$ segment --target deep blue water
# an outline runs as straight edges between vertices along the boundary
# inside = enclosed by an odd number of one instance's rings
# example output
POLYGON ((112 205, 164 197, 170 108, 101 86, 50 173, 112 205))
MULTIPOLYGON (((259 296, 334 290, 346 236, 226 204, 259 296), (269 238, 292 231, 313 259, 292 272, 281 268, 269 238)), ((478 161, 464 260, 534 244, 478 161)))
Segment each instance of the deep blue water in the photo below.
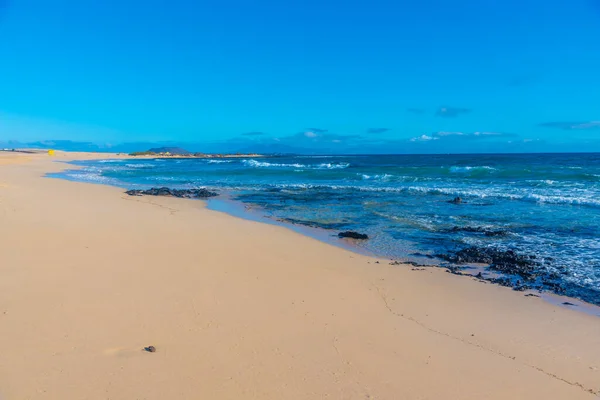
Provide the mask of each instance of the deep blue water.
POLYGON ((405 259, 419 258, 415 253, 438 254, 470 246, 511 249, 524 254, 535 254, 540 262, 541 275, 566 282, 570 294, 600 305, 600 154, 530 154, 526 155, 428 155, 358 156, 302 156, 247 159, 198 159, 112 160, 75 162, 81 168, 58 174, 61 178, 114 185, 126 188, 145 188, 163 186, 182 188, 205 187, 216 189, 225 196, 259 210, 268 217, 320 226, 334 231, 350 229, 368 233, 371 238, 364 246, 379 255, 405 259), (458 195, 465 201, 458 206, 447 202, 458 195), (487 236, 485 232, 507 232, 503 235, 487 236))

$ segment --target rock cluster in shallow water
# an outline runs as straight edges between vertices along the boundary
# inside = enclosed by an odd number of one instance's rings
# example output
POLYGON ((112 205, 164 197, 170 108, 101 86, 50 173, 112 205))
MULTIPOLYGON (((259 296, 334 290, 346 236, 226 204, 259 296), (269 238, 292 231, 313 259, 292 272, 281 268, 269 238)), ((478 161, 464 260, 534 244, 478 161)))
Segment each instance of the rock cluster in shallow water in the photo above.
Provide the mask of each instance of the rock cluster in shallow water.
POLYGON ((354 231, 347 231, 343 232, 339 232, 338 237, 343 238, 348 238, 355 239, 364 240, 368 239, 368 235, 366 234, 359 233, 354 231))
POLYGON ((437 256, 447 261, 458 264, 473 263, 489 264, 491 269, 505 273, 519 275, 526 278, 533 278, 535 275, 535 271, 539 264, 533 255, 525 255, 519 254, 512 250, 501 250, 493 248, 468 247, 451 254, 437 256))
POLYGON ((172 189, 165 187, 160 188, 153 188, 146 190, 132 190, 126 191, 126 194, 133 196, 141 196, 145 195, 152 196, 160 196, 182 198, 187 198, 191 199, 198 198, 207 198, 217 196, 218 194, 203 188, 199 189, 172 189))

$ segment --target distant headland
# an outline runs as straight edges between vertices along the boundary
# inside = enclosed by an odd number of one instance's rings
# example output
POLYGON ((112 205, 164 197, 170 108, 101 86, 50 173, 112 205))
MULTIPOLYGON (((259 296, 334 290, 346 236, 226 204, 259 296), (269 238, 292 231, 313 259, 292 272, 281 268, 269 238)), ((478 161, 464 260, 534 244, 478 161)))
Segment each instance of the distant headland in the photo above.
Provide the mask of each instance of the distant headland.
POLYGON ((253 153, 228 153, 210 154, 199 152, 191 152, 179 147, 162 147, 158 148, 152 148, 146 151, 133 152, 128 155, 135 157, 157 157, 166 158, 170 157, 177 158, 234 158, 257 157, 262 157, 265 155, 253 153))

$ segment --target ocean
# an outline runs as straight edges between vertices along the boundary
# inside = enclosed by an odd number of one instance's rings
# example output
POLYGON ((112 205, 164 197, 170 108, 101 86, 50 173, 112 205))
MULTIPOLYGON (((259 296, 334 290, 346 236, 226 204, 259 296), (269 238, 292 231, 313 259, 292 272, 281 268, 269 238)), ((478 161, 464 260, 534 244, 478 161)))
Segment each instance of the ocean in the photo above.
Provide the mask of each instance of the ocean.
POLYGON ((550 290, 600 305, 600 154, 493 154, 487 155, 401 155, 297 156, 229 159, 135 159, 73 162, 77 167, 52 176, 65 179, 113 185, 128 189, 157 187, 186 188, 206 187, 218 191, 220 196, 209 202, 232 202, 254 214, 280 223, 306 226, 334 235, 341 231, 352 230, 368 234, 371 239, 359 244, 360 249, 379 256, 425 264, 445 264, 444 256, 467 248, 492 249, 502 252, 510 250, 534 260, 535 273, 528 277, 484 270, 490 276, 503 276, 523 287, 550 290), (463 199, 459 205, 449 202, 456 197, 463 199))

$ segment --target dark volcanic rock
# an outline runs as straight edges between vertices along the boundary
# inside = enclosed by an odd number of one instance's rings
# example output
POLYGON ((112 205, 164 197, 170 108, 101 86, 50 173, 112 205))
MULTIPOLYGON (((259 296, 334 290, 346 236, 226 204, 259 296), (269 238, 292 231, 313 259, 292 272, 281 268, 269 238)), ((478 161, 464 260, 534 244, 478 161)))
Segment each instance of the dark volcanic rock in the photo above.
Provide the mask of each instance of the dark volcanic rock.
POLYGON ((343 232, 339 232, 338 237, 343 238, 349 238, 363 240, 369 239, 367 234, 363 234, 353 231, 347 231, 343 232))
POLYGON ((418 263, 413 261, 402 261, 394 260, 389 263, 389 265, 398 266, 398 265, 403 266, 409 265, 414 267, 416 267, 411 269, 413 270, 424 270, 424 268, 431 267, 431 265, 421 264, 418 263))
POLYGON ((519 254, 511 250, 501 250, 493 248, 487 248, 469 247, 448 255, 439 255, 440 258, 457 264, 474 263, 489 264, 491 269, 506 273, 519 275, 525 278, 531 278, 535 277, 536 266, 540 265, 535 260, 535 256, 528 256, 519 254))
POLYGON ((172 197, 183 198, 205 198, 217 196, 218 194, 215 192, 210 191, 206 189, 172 189, 165 187, 160 188, 153 188, 146 190, 130 190, 125 193, 131 196, 143 196, 141 195, 158 196, 172 197))
MULTIPOLYGON (((536 290, 540 292, 549 291, 556 294, 579 299, 600 306, 600 290, 596 288, 587 288, 564 280, 561 271, 547 271, 548 259, 525 254, 521 254, 514 251, 488 247, 469 247, 458 251, 447 254, 438 254, 437 257, 452 264, 449 265, 440 264, 441 267, 447 268, 447 272, 459 275, 464 275, 463 271, 467 268, 456 264, 464 264, 475 263, 488 264, 490 270, 499 271, 502 276, 492 276, 485 274, 478 274, 474 276, 482 281, 512 288, 517 291, 536 290)), ((527 297, 540 297, 528 292, 527 297)), ((569 307, 577 304, 566 302, 569 307)))
POLYGON ((147 346, 149 347, 144 347, 144 351, 153 353, 156 352, 156 348, 153 346, 147 346))
POLYGON ((463 202, 462 198, 460 197, 455 197, 455 198, 449 201, 448 202, 448 203, 455 204, 462 204, 463 202))
POLYGON ((447 265, 443 268, 446 268, 446 272, 456 275, 465 275, 465 273, 461 272, 464 270, 459 267, 450 265, 447 265))

